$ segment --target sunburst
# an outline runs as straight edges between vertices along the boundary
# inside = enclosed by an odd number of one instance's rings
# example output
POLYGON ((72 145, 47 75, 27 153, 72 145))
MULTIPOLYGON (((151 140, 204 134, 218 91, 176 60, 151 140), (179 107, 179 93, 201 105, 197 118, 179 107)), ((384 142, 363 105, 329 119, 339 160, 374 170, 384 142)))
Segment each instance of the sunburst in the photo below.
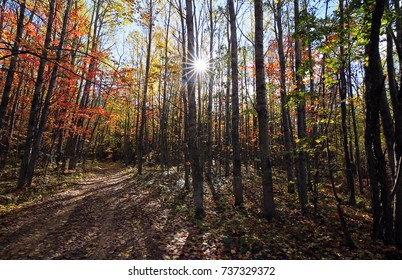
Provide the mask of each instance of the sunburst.
POLYGON ((192 59, 190 59, 188 63, 186 68, 187 74, 190 78, 191 77, 198 75, 203 76, 209 76, 211 73, 211 63, 209 60, 202 57, 195 57, 192 59))
POLYGON ((204 59, 200 58, 195 61, 194 60, 193 66, 195 71, 199 73, 203 73, 208 70, 208 62, 204 59))

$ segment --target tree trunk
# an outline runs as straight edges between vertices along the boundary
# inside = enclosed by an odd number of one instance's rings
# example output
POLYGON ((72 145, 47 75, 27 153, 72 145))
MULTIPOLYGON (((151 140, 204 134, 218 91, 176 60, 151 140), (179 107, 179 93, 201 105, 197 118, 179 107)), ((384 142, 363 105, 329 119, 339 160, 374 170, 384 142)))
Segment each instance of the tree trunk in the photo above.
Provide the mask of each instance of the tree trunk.
MULTIPOLYGON (((193 195, 195 210, 195 218, 201 218, 204 216, 203 193, 203 178, 200 165, 199 152, 197 144, 196 102, 195 97, 195 82, 194 75, 187 75, 188 105, 188 141, 193 183, 193 195)), ((194 28, 192 4, 192 0, 186 0, 186 17, 188 41, 187 54, 187 69, 192 69, 191 61, 194 57, 194 28)))
POLYGON ((380 117, 379 117, 385 79, 383 73, 379 48, 379 39, 381 24, 381 20, 384 12, 385 0, 376 0, 375 7, 372 13, 370 37, 370 42, 365 49, 368 56, 368 65, 365 70, 366 74, 365 80, 366 88, 366 123, 365 142, 369 172, 370 185, 372 190, 373 228, 373 238, 377 239, 380 232, 383 231, 383 237, 386 244, 392 243, 392 222, 390 223, 391 216, 389 196, 390 192, 387 180, 386 163, 384 155, 381 146, 380 117))
MULTIPOLYGON (((387 67, 389 87, 394 115, 395 131, 395 153, 397 160, 395 179, 394 182, 395 202, 394 215, 395 239, 396 245, 398 249, 402 249, 402 165, 401 167, 402 161, 402 80, 400 80, 399 91, 396 82, 396 77, 393 56, 393 42, 392 25, 390 24, 387 31, 387 67)), ((401 49, 402 45, 402 20, 400 10, 399 1, 394 1, 396 13, 398 16, 396 20, 396 26, 397 32, 395 44, 397 45, 397 49, 401 49)), ((400 65, 402 65, 402 58, 400 55, 399 60, 400 65)), ((399 68, 401 77, 402 77, 402 73, 401 68, 399 68)), ((389 3, 387 3, 388 7, 389 9, 389 3)))
MULTIPOLYGON (((207 166, 206 173, 207 181, 210 182, 212 181, 212 164, 213 160, 212 149, 212 109, 213 97, 214 75, 213 69, 209 75, 208 88, 208 95, 207 118, 207 134, 208 132, 207 141, 207 166)), ((210 33, 210 37, 209 56, 210 63, 213 63, 213 45, 215 28, 214 24, 213 1, 209 0, 208 5, 210 21, 210 27, 209 25, 210 33)))
POLYGON ((238 60, 237 29, 236 22, 236 15, 235 8, 233 0, 228 0, 229 13, 230 19, 230 24, 231 56, 232 100, 232 137, 233 159, 233 182, 235 201, 235 205, 238 206, 242 205, 244 201, 243 196, 243 191, 241 173, 241 157, 239 135, 239 106, 238 85, 239 81, 238 60))
POLYGON ((25 145, 24 154, 22 161, 17 185, 20 189, 24 187, 28 188, 31 186, 35 162, 35 153, 40 151, 33 151, 36 130, 39 121, 40 109, 40 100, 44 79, 45 69, 47 62, 48 50, 50 47, 53 23, 55 16, 55 0, 51 0, 49 4, 49 13, 46 33, 44 45, 37 74, 37 77, 31 105, 27 136, 25 145))
MULTIPOLYGON (((227 81, 226 86, 225 107, 225 160, 225 177, 228 177, 230 172, 230 140, 231 142, 230 135, 230 128, 231 130, 230 121, 230 90, 231 86, 230 75, 230 70, 231 64, 229 59, 228 58, 227 67, 227 81)), ((229 34, 228 37, 228 53, 231 53, 231 42, 229 34)), ((228 25, 228 35, 230 32, 229 23, 228 25)))
POLYGON ((165 50, 164 57, 163 90, 162 105, 161 128, 161 152, 162 166, 166 166, 168 163, 168 150, 167 131, 168 118, 167 95, 167 90, 168 68, 168 63, 169 59, 168 54, 169 32, 170 27, 171 9, 171 4, 169 4, 169 9, 168 11, 165 38, 165 50))
POLYGON ((274 202, 272 175, 272 169, 270 157, 268 127, 268 119, 265 82, 264 65, 264 59, 263 40, 264 36, 263 31, 264 26, 263 23, 263 5, 262 0, 255 0, 254 5, 255 11, 255 55, 256 77, 256 110, 258 115, 259 135, 260 154, 263 191, 263 216, 268 219, 271 219, 274 215, 275 206, 274 202))
MULTIPOLYGON (((58 64, 55 64, 53 67, 50 80, 49 85, 45 99, 40 117, 39 125, 36 132, 34 136, 33 144, 32 153, 29 166, 27 172, 27 181, 32 181, 32 178, 36 164, 38 158, 42 140, 42 137, 46 127, 47 119, 49 113, 50 107, 50 103, 56 83, 58 70, 58 64)), ((64 16, 62 29, 60 37, 60 40, 56 55, 56 61, 59 61, 61 57, 68 23, 72 0, 68 0, 64 16)))

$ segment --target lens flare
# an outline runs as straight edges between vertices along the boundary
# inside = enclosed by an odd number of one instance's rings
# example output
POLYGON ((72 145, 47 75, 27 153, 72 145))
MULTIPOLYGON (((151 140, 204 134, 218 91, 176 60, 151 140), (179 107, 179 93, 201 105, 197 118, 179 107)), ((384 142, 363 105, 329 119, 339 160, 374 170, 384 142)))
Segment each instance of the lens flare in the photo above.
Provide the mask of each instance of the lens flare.
POLYGON ((195 71, 200 72, 198 73, 202 73, 206 71, 208 67, 208 63, 205 60, 201 59, 197 59, 194 63, 194 67, 195 71))

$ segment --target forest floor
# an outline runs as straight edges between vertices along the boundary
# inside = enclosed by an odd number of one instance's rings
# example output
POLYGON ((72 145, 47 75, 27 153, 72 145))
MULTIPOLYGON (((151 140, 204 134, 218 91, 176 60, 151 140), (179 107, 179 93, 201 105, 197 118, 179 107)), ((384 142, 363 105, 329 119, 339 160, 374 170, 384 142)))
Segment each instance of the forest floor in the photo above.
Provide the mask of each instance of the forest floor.
POLYGON ((212 185, 205 184, 205 204, 206 214, 202 222, 193 218, 192 195, 183 188, 183 173, 162 171, 156 167, 146 167, 142 175, 136 175, 134 169, 125 167, 118 163, 104 162, 89 175, 44 197, 35 198, 32 202, 12 205, 4 203, 0 211, 0 259, 390 259, 401 258, 402 252, 370 239, 371 223, 368 198, 358 199, 357 207, 343 206, 350 232, 358 248, 351 251, 345 244, 334 201, 328 187, 321 188, 317 214, 304 215, 300 212, 296 194, 289 194, 280 186, 281 176, 275 176, 276 217, 269 222, 261 216, 261 189, 258 176, 253 172, 244 175, 245 203, 243 208, 234 208, 230 180, 225 178, 215 179, 212 185))

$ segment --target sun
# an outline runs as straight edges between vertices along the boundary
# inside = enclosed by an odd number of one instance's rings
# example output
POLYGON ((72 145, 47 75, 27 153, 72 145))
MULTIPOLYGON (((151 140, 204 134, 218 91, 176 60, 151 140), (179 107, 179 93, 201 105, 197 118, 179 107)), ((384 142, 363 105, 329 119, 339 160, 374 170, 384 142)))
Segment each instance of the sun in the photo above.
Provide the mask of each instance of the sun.
POLYGON ((205 60, 201 59, 198 59, 194 61, 194 67, 195 71, 200 72, 198 73, 202 73, 205 72, 208 68, 208 64, 205 60))

